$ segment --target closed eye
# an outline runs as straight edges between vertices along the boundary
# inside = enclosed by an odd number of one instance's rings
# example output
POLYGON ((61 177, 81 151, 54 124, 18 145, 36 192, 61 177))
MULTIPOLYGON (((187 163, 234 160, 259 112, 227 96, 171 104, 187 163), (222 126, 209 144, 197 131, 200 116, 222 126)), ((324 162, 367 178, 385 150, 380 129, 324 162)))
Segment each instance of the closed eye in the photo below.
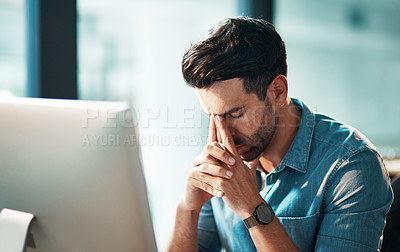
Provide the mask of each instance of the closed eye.
POLYGON ((234 119, 239 118, 243 116, 243 112, 234 112, 236 113, 231 113, 228 115, 232 118, 236 118, 234 119))

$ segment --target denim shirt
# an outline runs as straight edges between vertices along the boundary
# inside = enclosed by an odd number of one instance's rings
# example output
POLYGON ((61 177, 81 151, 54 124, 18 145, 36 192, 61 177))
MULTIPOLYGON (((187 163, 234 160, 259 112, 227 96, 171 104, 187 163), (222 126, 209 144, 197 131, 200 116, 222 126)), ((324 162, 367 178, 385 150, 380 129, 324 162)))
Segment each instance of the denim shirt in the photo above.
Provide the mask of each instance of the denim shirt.
MULTIPOLYGON (((339 251, 366 252, 380 249, 380 240, 385 224, 385 218, 393 199, 393 194, 390 186, 388 174, 381 157, 374 146, 357 130, 334 120, 324 115, 312 112, 301 100, 291 98, 293 102, 302 112, 301 122, 296 136, 289 150, 278 167, 268 174, 265 179, 265 187, 260 191, 260 195, 270 204, 275 214, 294 243, 302 251, 339 251)), ((198 229, 199 251, 219 251, 223 248, 227 251, 257 251, 248 231, 241 218, 225 205, 221 198, 214 197, 204 205, 200 214, 198 229)), ((261 177, 258 172, 258 185, 261 190, 261 177)))

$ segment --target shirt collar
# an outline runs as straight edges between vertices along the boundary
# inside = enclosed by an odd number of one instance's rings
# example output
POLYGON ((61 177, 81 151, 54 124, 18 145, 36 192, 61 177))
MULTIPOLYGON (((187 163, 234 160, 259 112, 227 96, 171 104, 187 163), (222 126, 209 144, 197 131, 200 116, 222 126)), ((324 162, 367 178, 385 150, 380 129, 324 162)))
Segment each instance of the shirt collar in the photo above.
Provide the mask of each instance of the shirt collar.
POLYGON ((289 150, 280 164, 273 172, 279 172, 286 167, 288 167, 300 172, 304 173, 307 171, 307 167, 311 145, 312 137, 314 128, 315 120, 315 115, 301 100, 294 98, 290 98, 296 107, 302 111, 301 122, 298 131, 292 144, 289 150))

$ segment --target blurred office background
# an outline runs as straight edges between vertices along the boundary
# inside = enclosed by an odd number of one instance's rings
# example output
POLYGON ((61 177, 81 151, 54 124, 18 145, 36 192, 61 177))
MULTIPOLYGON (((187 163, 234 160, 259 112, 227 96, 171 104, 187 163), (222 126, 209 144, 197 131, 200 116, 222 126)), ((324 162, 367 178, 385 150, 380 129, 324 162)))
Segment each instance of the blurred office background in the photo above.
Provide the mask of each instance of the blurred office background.
MULTIPOLYGON (((175 205, 184 188, 185 176, 184 171, 201 151, 206 139, 208 119, 203 116, 193 90, 185 85, 181 76, 180 64, 183 53, 190 45, 205 36, 210 28, 226 17, 242 15, 262 16, 275 24, 287 46, 289 70, 288 74, 290 95, 301 98, 314 110, 328 114, 357 128, 373 141, 388 162, 400 158, 400 107, 397 100, 400 90, 400 2, 393 0, 339 0, 329 1, 307 0, 254 1, 238 0, 112 0, 73 0, 77 17, 71 16, 76 24, 76 45, 64 40, 60 43, 66 50, 76 50, 76 62, 71 64, 72 70, 68 66, 70 59, 65 61, 66 76, 75 75, 76 98, 92 100, 120 100, 132 103, 138 117, 142 154, 142 161, 146 176, 157 242, 160 247, 164 245, 173 222, 175 205)), ((0 0, 0 97, 5 96, 42 96, 32 85, 41 85, 34 81, 35 75, 35 44, 32 40, 36 26, 42 27, 49 24, 31 23, 35 16, 33 0, 0 0)), ((63 80, 54 79, 51 84, 58 93, 55 97, 63 97, 64 87, 57 87, 63 80)), ((64 62, 62 55, 53 54, 53 60, 64 62)), ((44 3, 52 0, 40 0, 44 3)))

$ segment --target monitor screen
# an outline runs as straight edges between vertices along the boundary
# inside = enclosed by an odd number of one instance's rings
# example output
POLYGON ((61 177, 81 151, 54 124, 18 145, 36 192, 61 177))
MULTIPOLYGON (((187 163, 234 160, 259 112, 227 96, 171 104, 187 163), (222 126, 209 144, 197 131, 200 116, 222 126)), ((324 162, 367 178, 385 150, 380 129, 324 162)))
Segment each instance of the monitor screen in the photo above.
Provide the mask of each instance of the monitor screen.
POLYGON ((29 237, 33 238, 28 243, 26 252, 57 251, 85 252, 90 251, 156 251, 156 247, 144 176, 142 169, 134 117, 126 103, 30 98, 9 98, 0 101, 0 210, 5 208, 32 213, 35 217, 31 225, 29 237))

